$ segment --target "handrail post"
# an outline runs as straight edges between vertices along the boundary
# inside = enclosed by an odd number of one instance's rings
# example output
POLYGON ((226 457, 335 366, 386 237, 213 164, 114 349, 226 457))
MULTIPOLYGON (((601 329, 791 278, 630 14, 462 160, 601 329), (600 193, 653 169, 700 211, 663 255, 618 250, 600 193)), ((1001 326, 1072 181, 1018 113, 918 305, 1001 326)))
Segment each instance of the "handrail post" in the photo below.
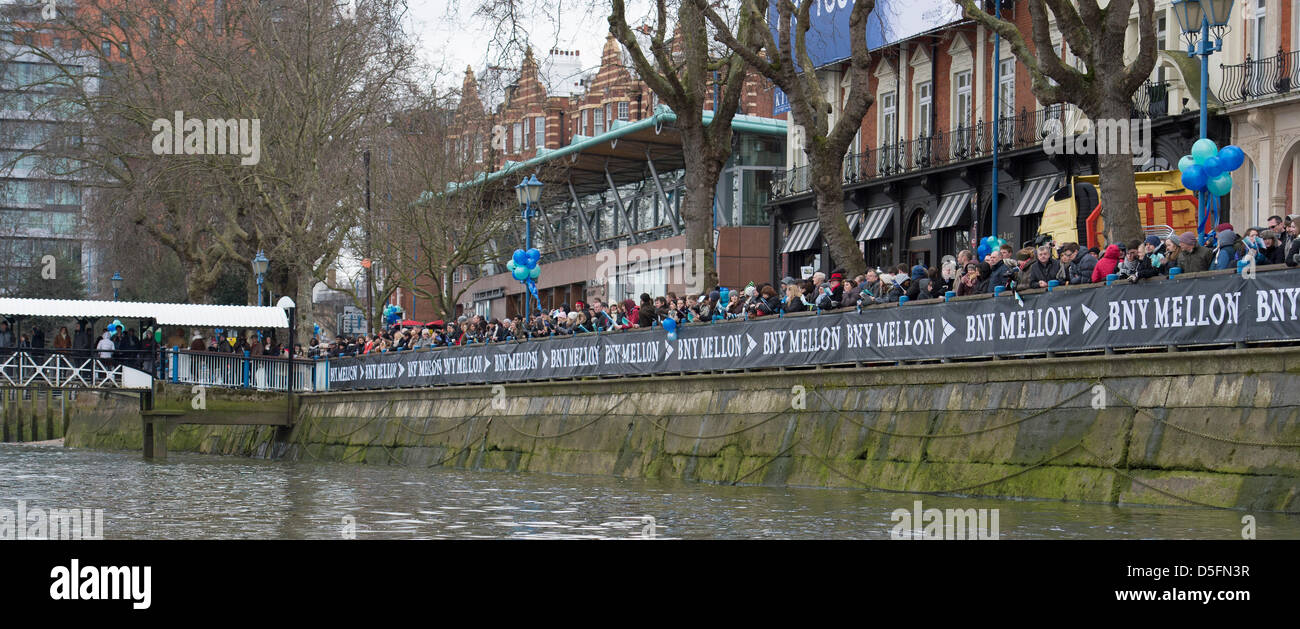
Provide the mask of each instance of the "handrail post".
POLYGON ((251 373, 251 363, 249 350, 244 350, 244 359, 242 362, 242 367, 241 371, 242 375, 242 387, 247 389, 250 385, 251 373))
POLYGON ((179 346, 173 346, 172 351, 172 366, 171 381, 174 383, 178 382, 179 362, 179 346))

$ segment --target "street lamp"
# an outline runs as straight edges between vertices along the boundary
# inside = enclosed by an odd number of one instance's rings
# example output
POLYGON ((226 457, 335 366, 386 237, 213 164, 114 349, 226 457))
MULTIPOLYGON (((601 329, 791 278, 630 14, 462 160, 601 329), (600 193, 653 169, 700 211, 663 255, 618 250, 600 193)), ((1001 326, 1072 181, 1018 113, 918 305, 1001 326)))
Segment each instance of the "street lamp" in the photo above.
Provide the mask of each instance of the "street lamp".
POLYGON ((252 268, 257 277, 258 297, 258 306, 262 306, 263 298, 263 286, 264 276, 269 266, 269 259, 265 256, 263 250, 259 251, 252 261, 252 268))
POLYGON ((113 288, 113 300, 116 301, 119 299, 119 291, 123 283, 123 279, 119 272, 115 272, 111 279, 111 283, 113 288))
MULTIPOLYGON (((1200 57, 1200 138, 1208 138, 1208 57, 1215 52, 1222 51, 1222 37, 1226 32, 1232 6, 1234 0, 1174 0, 1172 6, 1185 40, 1188 44, 1187 55, 1200 57), (1211 40, 1211 28, 1215 37, 1211 40)), ((1198 192, 1198 216, 1199 224, 1205 224, 1206 200, 1210 197, 1204 192, 1198 192)), ((1202 241, 1205 237, 1198 228, 1198 237, 1202 241)))
MULTIPOLYGON (((533 215, 533 206, 539 202, 543 183, 537 179, 535 173, 522 181, 515 188, 517 195, 517 199, 521 207, 526 229, 525 236, 525 251, 531 250, 531 219, 533 215)), ((527 317, 530 312, 530 293, 526 288, 525 293, 525 303, 524 316, 527 317)))

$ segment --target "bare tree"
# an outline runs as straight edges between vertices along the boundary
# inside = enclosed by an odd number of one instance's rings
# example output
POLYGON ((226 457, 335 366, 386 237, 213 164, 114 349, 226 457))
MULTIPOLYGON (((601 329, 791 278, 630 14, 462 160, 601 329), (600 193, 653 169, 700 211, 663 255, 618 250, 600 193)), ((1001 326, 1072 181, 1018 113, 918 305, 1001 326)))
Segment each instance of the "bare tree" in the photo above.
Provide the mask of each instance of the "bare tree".
POLYGON ((806 1, 797 7, 792 0, 776 0, 776 37, 769 29, 769 0, 738 0, 742 18, 734 34, 722 16, 705 0, 690 0, 715 27, 715 37, 783 90, 788 96, 795 125, 803 127, 806 140, 803 149, 808 161, 821 231, 828 244, 834 264, 844 267, 850 277, 866 271, 866 265, 854 236, 847 226, 843 192, 843 159, 875 97, 868 89, 870 60, 866 42, 866 21, 875 4, 875 0, 855 0, 849 19, 850 56, 845 69, 849 79, 849 88, 838 109, 840 114, 832 127, 829 118, 835 109, 826 97, 827 92, 808 53, 806 42, 811 23, 810 8, 814 3, 806 1), (746 29, 753 44, 746 42, 746 29))
MULTIPOLYGON (((677 125, 682 141, 686 194, 681 210, 688 250, 702 251, 704 286, 716 286, 718 282, 712 234, 714 200, 718 179, 732 152, 732 122, 743 94, 747 68, 744 59, 737 53, 715 55, 709 46, 708 25, 699 5, 689 0, 677 1, 675 19, 671 18, 669 0, 655 0, 655 22, 641 30, 651 53, 647 55, 637 31, 629 25, 624 0, 612 0, 612 12, 609 18, 611 33, 628 52, 639 76, 677 115, 677 125), (709 126, 703 123, 703 112, 710 86, 715 79, 722 89, 709 126)), ((737 36, 739 45, 748 49, 755 29, 748 28, 749 15, 742 12, 737 36)))
MULTIPOLYGON (((1016 57, 1027 69, 1032 80, 1031 89, 1043 104, 1068 103, 1078 106, 1091 120, 1122 121, 1131 117, 1131 96, 1151 74, 1157 55, 1154 0, 1111 0, 1104 9, 1094 0, 1030 0, 1026 3, 1032 20, 1032 50, 1017 25, 984 12, 974 0, 954 0, 973 19, 998 33, 1009 42, 1016 57), (1086 69, 1078 69, 1063 62, 1051 41, 1052 25, 1047 18, 1049 9, 1065 43, 1086 65, 1086 69), (1136 1, 1138 11, 1139 48, 1137 57, 1130 63, 1125 63, 1123 54, 1131 9, 1136 1)), ((1141 237, 1132 155, 1111 151, 1099 151, 1098 166, 1101 182, 1101 204, 1107 242, 1122 242, 1141 237)))

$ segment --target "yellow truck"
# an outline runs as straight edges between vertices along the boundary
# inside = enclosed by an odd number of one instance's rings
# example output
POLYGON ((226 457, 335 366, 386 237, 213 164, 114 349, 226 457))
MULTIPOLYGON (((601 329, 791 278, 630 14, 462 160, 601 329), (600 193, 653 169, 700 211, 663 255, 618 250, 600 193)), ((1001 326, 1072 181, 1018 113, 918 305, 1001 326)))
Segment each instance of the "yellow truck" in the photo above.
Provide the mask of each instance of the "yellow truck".
MULTIPOLYGON (((1039 230, 1039 235, 1048 234, 1056 243, 1077 242, 1082 246, 1104 249, 1108 243, 1104 236, 1104 223, 1101 217, 1099 175, 1073 176, 1070 183, 1057 190, 1046 202, 1039 230)), ((1144 235, 1156 235, 1162 238, 1187 231, 1197 231, 1197 200, 1195 194, 1182 186, 1180 171, 1135 172, 1139 214, 1144 235)))

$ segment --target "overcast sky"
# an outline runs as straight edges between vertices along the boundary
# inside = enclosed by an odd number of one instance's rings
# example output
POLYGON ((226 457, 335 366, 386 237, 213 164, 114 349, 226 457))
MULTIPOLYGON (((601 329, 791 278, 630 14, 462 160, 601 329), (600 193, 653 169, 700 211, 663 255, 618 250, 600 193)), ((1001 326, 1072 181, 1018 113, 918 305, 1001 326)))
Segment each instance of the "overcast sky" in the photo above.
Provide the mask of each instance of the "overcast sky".
MULTIPOLYGON (((459 87, 461 75, 467 64, 479 71, 487 64, 498 60, 499 51, 487 49, 495 26, 473 15, 479 0, 409 0, 413 25, 422 40, 425 61, 452 73, 455 87, 459 87)), ((587 4, 585 0, 525 0, 529 2, 553 5, 551 11, 528 20, 528 28, 534 51, 540 57, 553 47, 580 51, 584 67, 594 69, 599 65, 601 49, 608 31, 608 10, 582 10, 587 4)), ((629 0, 629 15, 637 17, 645 0, 629 0)), ((607 6, 608 2, 596 2, 600 6, 607 6)), ((439 80, 439 84, 447 84, 446 80, 439 80)))

